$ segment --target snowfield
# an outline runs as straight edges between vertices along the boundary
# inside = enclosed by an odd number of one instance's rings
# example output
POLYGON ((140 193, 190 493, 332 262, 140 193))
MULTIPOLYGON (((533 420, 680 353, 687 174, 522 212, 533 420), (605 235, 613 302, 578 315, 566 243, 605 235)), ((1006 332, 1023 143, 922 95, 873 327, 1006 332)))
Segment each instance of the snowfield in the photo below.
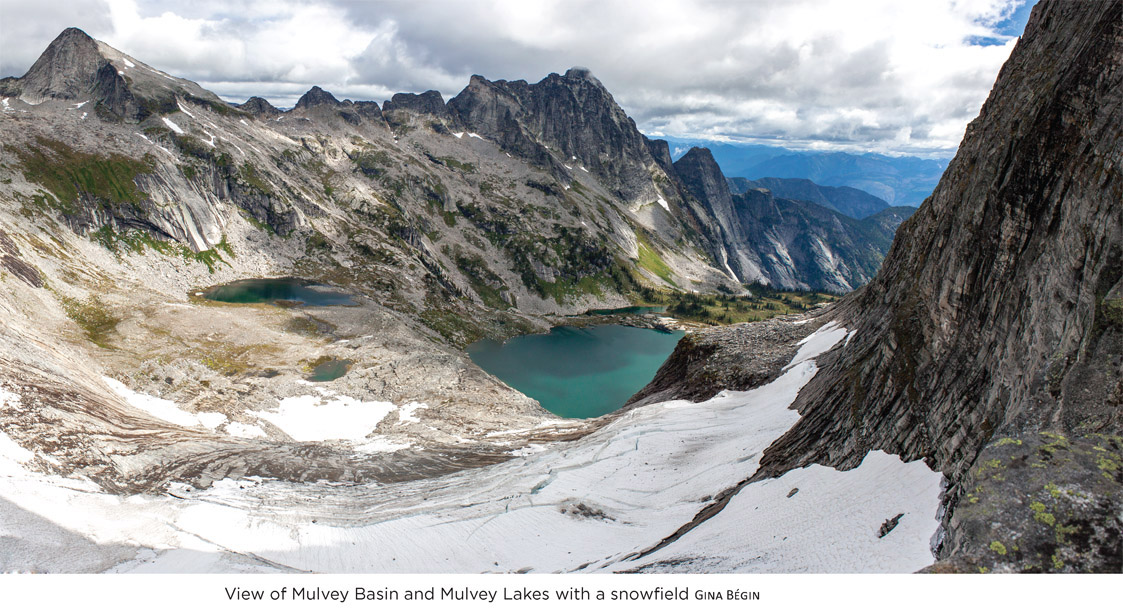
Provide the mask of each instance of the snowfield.
MULTIPOLYGON (((90 482, 34 473, 25 467, 39 458, 0 434, 0 570, 152 572, 511 572, 684 571, 705 572, 911 572, 933 562, 929 543, 937 529, 937 512, 943 477, 920 462, 905 463, 895 456, 873 451, 858 468, 844 472, 816 465, 743 487, 719 513, 655 552, 648 551, 690 521, 722 491, 738 485, 756 471, 761 453, 800 418, 789 405, 816 371, 815 358, 847 338, 847 330, 831 322, 806 339, 782 376, 768 385, 746 392, 725 391, 705 402, 672 401, 636 408, 588 437, 523 453, 508 462, 433 479, 387 485, 299 484, 259 479, 223 480, 202 491, 177 483, 164 496, 122 497, 102 492, 90 482), (900 515, 897 525, 882 536, 883 524, 900 515)), ((338 435, 327 427, 313 430, 303 403, 277 413, 323 437, 338 435)), ((356 405, 340 404, 338 414, 358 429, 390 412, 376 405, 365 423, 354 420, 356 405)), ((318 417, 334 416, 324 400, 316 405, 318 417)), ((411 419, 416 405, 398 412, 403 421, 411 419)), ((13 394, 0 392, 0 400, 20 400, 13 394)))

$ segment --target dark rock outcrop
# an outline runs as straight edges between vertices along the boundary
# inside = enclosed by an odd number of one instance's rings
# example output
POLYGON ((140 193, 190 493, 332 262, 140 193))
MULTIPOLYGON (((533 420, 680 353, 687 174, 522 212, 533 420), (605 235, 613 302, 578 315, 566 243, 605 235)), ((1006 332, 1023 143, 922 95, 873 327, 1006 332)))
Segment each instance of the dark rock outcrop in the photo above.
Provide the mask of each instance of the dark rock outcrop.
POLYGON ((295 106, 296 109, 307 109, 323 105, 337 107, 343 104, 329 92, 324 90, 318 86, 313 86, 311 89, 301 96, 295 106))
POLYGON ((43 286, 43 278, 37 269, 22 259, 19 249, 5 231, 0 228, 0 270, 11 273, 32 287, 39 288, 43 286))
POLYGON ((1023 570, 1008 540, 1020 539, 1019 547, 1046 547, 1036 538, 1099 539, 1097 550, 1065 550, 1055 562, 1032 559, 1033 568, 1112 570, 1099 553, 1121 555, 1123 471, 1116 447, 1103 448, 1123 431, 1123 184, 1123 2, 1042 2, 1035 7, 1024 35, 1010 56, 978 118, 970 124, 957 154, 929 201, 903 224, 876 280, 839 306, 838 319, 857 332, 848 346, 820 358, 821 371, 797 398, 802 419, 764 454, 760 477, 815 463, 854 468, 869 450, 880 449, 911 459, 923 458, 950 477, 949 524, 943 552, 987 557, 986 569, 1023 570), (1062 436, 1070 447, 1100 445, 1101 459, 1092 474, 1115 481, 1104 488, 1080 483, 1092 460, 1075 458, 1041 463, 1052 482, 1105 507, 1096 513, 1103 522, 1061 534, 1059 517, 1051 524, 1035 518, 1031 503, 1045 484, 1025 468, 1013 490, 990 485, 979 469, 980 450, 1008 470, 1036 457, 1040 433, 1062 436), (1023 515, 980 534, 955 514, 969 493, 1005 493, 1004 506, 1023 515), (1020 453, 993 452, 1005 441, 1029 447, 1020 453), (976 546, 994 543, 992 552, 976 546))
POLYGON ((281 114, 281 111, 275 107, 269 102, 263 98, 255 96, 249 98, 246 102, 237 106, 240 109, 250 113, 255 116, 267 118, 275 117, 281 114))
POLYGON ((420 94, 404 93, 397 93, 383 104, 383 113, 388 114, 400 111, 405 111, 417 114, 428 114, 440 119, 450 119, 450 114, 440 93, 434 90, 430 90, 420 94))
POLYGON ((775 318, 761 322, 692 332, 680 339, 673 353, 660 368, 651 382, 629 399, 627 408, 676 399, 686 399, 697 402, 709 399, 724 389, 744 390, 760 386, 776 379, 798 350, 797 343, 822 325, 822 320, 796 325, 788 318, 775 318), (752 353, 754 357, 744 357, 745 353, 752 353))

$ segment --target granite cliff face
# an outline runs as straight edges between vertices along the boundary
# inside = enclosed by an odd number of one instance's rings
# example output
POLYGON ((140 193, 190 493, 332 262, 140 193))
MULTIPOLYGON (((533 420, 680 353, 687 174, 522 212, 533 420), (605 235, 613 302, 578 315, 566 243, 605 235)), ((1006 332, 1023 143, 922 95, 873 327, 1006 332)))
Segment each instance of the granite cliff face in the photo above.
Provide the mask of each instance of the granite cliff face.
POLYGON ((1123 2, 1043 2, 1035 7, 1024 35, 1007 62, 978 118, 970 124, 958 153, 929 201, 902 226, 876 280, 839 306, 834 316, 856 332, 849 344, 821 360, 822 370, 797 400, 801 421, 765 453, 760 476, 777 474, 812 462, 855 467, 869 450, 881 449, 913 459, 924 458, 949 475, 947 534, 941 545, 947 568, 1018 570, 1119 570, 1123 478, 1121 344, 1123 297, 1123 2))

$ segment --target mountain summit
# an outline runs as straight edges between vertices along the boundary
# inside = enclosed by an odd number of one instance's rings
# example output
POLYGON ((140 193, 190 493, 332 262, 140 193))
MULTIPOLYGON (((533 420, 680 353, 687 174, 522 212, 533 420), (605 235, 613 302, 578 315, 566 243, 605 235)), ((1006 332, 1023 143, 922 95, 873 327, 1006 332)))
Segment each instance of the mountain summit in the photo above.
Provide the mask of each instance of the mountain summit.
POLYGON ((0 90, 30 104, 37 104, 50 100, 92 101, 94 108, 116 118, 136 122, 152 115, 176 110, 176 96, 214 104, 225 104, 215 95, 193 82, 172 77, 130 57, 104 43, 93 39, 80 29, 72 27, 66 29, 52 42, 23 77, 0 81, 0 90))

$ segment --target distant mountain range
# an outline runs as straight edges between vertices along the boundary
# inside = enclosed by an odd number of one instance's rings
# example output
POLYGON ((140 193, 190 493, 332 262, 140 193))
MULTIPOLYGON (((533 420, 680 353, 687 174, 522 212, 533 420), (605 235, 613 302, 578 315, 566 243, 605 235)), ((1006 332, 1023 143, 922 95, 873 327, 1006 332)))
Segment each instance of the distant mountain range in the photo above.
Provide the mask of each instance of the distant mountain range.
POLYGON ((767 189, 778 197, 814 203, 856 219, 866 218, 890 207, 886 201, 856 188, 823 186, 806 179, 792 178, 763 178, 759 180, 749 180, 745 178, 729 178, 730 189, 735 194, 742 194, 753 189, 767 189))
POLYGON ((924 159, 916 157, 893 157, 871 153, 858 155, 842 152, 795 151, 780 147, 757 145, 725 144, 702 140, 666 137, 675 159, 686 153, 691 147, 702 146, 709 148, 725 175, 753 180, 764 178, 800 178, 810 180, 825 186, 846 186, 864 191, 884 200, 889 205, 919 206, 932 192, 947 165, 947 160, 924 159))

